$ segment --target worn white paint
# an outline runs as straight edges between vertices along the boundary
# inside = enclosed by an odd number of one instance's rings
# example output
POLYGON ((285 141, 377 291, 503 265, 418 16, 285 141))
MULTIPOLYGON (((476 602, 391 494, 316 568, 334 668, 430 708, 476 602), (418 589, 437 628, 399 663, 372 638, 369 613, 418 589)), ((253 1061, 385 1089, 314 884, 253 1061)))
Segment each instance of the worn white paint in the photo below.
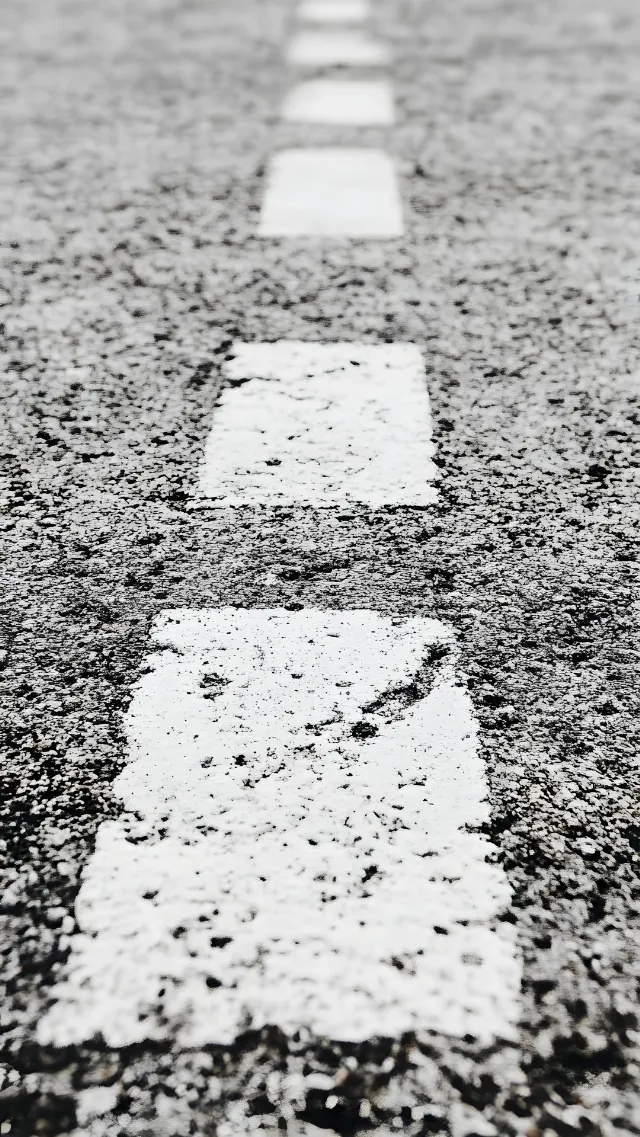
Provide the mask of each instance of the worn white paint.
POLYGON ((321 23, 356 23, 366 20, 370 14, 370 6, 367 0, 303 0, 298 9, 299 18, 308 22, 321 23))
POLYGON ((370 38, 369 35, 355 29, 327 30, 319 29, 299 32, 291 41, 287 51, 287 61, 294 66, 380 66, 389 63, 389 54, 385 46, 370 38))
POLYGON ((137 686, 126 721, 130 760, 114 786, 124 811, 119 819, 102 823, 75 908, 80 931, 72 937, 70 958, 39 1031, 40 1043, 62 1046, 100 1035, 113 1047, 169 1037, 184 1047, 230 1042, 245 1029, 275 1023, 288 1033, 303 1028, 316 1036, 347 1040, 429 1030, 456 1037, 471 1034, 484 1043, 515 1036, 519 968, 509 927, 496 921, 511 895, 486 837, 469 830, 487 820, 486 789, 469 698, 456 675, 451 633, 436 620, 382 616, 371 611, 226 610, 170 610, 158 620, 154 636, 158 648, 137 686), (452 648, 436 670, 435 685, 410 705, 397 692, 413 682, 434 643, 452 648), (352 731, 364 721, 379 732, 365 739, 352 731))
POLYGON ((390 84, 385 80, 319 79, 299 83, 290 91, 283 105, 282 117, 285 121, 343 125, 391 125, 394 120, 393 98, 390 84))
POLYGON ((290 341, 236 345, 225 367, 228 384, 221 394, 200 472, 199 494, 233 506, 261 503, 276 505, 306 504, 316 506, 347 504, 427 506, 437 500, 429 402, 421 350, 414 344, 369 345, 342 343, 324 344, 290 341))
POLYGON ((398 238, 403 234, 402 209, 393 162, 383 151, 371 148, 343 148, 322 147, 284 150, 274 156, 269 167, 267 184, 257 233, 262 237, 381 238, 398 238))

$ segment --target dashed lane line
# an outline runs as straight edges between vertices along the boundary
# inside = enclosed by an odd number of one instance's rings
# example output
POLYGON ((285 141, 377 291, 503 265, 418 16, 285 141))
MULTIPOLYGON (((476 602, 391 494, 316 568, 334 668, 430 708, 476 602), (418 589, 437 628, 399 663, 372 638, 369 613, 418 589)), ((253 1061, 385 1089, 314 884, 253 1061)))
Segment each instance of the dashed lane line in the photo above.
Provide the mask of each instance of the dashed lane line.
POLYGON ((300 83, 291 90, 285 100, 281 116, 284 121, 336 125, 392 125, 394 120, 394 108, 391 87, 387 80, 377 79, 360 80, 331 78, 312 80, 300 83))
POLYGON ((309 22, 320 23, 356 23, 366 20, 371 14, 367 0, 303 0, 298 9, 297 14, 299 19, 309 22))
POLYGON ((167 611, 155 625, 157 649, 137 686, 127 718, 129 761, 114 786, 124 813, 103 824, 75 906, 79 928, 53 1005, 39 1026, 39 1042, 63 1047, 101 1035, 110 1047, 170 1037, 182 1047, 231 1043, 242 1031, 273 1023, 288 1033, 303 1029, 313 1037, 351 1041, 429 1031, 486 1042, 515 1039, 520 969, 510 927, 498 920, 510 897, 506 876, 478 828, 489 817, 470 701, 457 673, 452 633, 435 619, 386 617, 367 610, 343 612, 223 609, 167 611))
POLYGON ((337 66, 341 65, 364 66, 383 66, 389 61, 389 53, 384 46, 360 31, 348 29, 332 30, 319 29, 300 32, 292 38, 287 51, 287 61, 293 66, 337 66))
POLYGON ((342 148, 320 147, 284 150, 273 157, 268 168, 266 189, 258 227, 258 236, 264 237, 399 238, 403 232, 402 208, 394 165, 390 157, 382 151, 374 148, 342 148))
POLYGON ((223 390, 206 447, 199 480, 199 493, 224 505, 290 505, 295 503, 319 506, 362 503, 370 506, 397 505, 424 506, 437 501, 430 409, 422 353, 416 345, 405 343, 374 345, 283 341, 272 343, 237 344, 225 370, 228 384, 223 390))
MULTIPOLYGON (((70 955, 38 1033, 41 1044, 63 1046, 101 1037, 112 1047, 168 1038, 183 1048, 231 1043, 244 1031, 273 1023, 286 1032, 347 1041, 432 1031, 482 1044, 517 1041, 520 964, 511 926, 499 918, 511 900, 508 883, 480 827, 489 820, 484 767, 478 756, 472 706, 459 673, 452 631, 434 619, 383 616, 371 611, 227 609, 166 611, 155 624, 155 646, 126 718, 129 761, 114 786, 124 812, 101 826, 78 898, 70 955)), ((200 471, 199 493, 224 505, 427 505, 437 500, 429 408, 421 353, 414 344, 367 345, 284 342, 236 345, 200 471)), ((330 147, 282 151, 271 161, 257 234, 269 238, 397 238, 404 232, 394 164, 382 150, 330 147)), ((311 24, 337 24, 296 33, 286 57, 296 67, 380 66, 389 62, 388 49, 352 25, 368 17, 365 0, 303 0, 296 15, 311 24)), ((297 84, 282 107, 284 121, 355 125, 392 123, 393 101, 387 82, 332 79, 297 84)))

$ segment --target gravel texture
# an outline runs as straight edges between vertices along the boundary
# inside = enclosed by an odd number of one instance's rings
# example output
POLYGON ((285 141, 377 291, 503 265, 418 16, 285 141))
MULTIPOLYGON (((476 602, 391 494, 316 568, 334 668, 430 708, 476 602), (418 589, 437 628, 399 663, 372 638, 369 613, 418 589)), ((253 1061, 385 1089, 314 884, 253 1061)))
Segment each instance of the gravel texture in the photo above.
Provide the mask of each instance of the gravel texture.
POLYGON ((0 1094, 1 1133, 233 1137, 274 1128, 309 1137, 319 1130, 342 1134, 563 1137, 640 1132, 639 1109, 637 723, 637 435, 640 395, 638 323, 640 14, 630 0, 520 0, 378 1, 378 37, 392 48, 397 120, 394 129, 313 129, 313 145, 379 145, 394 154, 401 174, 407 234, 397 242, 326 245, 257 240, 255 229, 270 154, 309 141, 309 127, 279 124, 275 116, 292 78, 281 63, 292 20, 283 2, 187 0, 6 0, 2 34, 2 459, 5 481, 1 680, 4 708, 2 773, 4 1081, 0 1094), (493 807, 489 834, 515 893, 510 913, 523 954, 522 1057, 434 1036, 322 1047, 272 1031, 240 1037, 234 1046, 177 1052, 164 1043, 113 1051, 100 1044, 59 1052, 36 1046, 33 1030, 67 954, 78 880, 100 822, 117 812, 109 787, 122 764, 122 719, 156 613, 165 607, 223 605, 371 607, 383 613, 433 616, 455 626, 479 720, 493 807), (423 510, 214 509, 193 492, 224 362, 234 340, 416 341, 425 350, 437 445, 440 503, 423 510))

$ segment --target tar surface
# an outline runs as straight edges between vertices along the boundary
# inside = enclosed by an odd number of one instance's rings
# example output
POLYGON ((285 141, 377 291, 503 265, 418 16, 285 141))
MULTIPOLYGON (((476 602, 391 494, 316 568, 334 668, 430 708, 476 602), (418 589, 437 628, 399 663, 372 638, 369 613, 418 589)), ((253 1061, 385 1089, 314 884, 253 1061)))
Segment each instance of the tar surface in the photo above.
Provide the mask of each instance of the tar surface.
MULTIPOLYGON (((326 248, 258 241, 254 234, 267 157, 279 146, 304 142, 304 131, 276 121, 287 83, 281 56, 291 14, 280 0, 92 0, 14 0, 4 5, 2 40, 1 318, 3 515, 2 666, 2 948, 4 1082, 0 1091, 2 1134, 215 1135, 261 1132, 487 1136, 639 1133, 639 1044, 637 669, 638 432, 640 405, 638 160, 640 16, 632 0, 380 1, 377 31, 393 48, 397 122, 392 131, 359 130, 357 143, 387 146, 399 163, 407 227, 403 241, 326 248), (234 1046, 175 1054, 167 1043, 114 1053, 99 1043, 66 1052, 38 1048, 32 1032, 68 952, 75 894, 99 824, 118 810, 109 788, 123 761, 122 714, 146 652, 151 621, 165 606, 373 607, 382 612, 435 615, 455 626, 480 726, 492 804, 490 835, 513 888, 512 922, 524 959, 521 1075, 511 1055, 437 1037, 323 1046, 273 1030, 243 1035, 234 1046), (197 467, 232 342, 283 338, 415 343, 424 347, 435 424, 440 504, 421 510, 216 509, 194 497, 197 467)), ((353 131, 326 130, 330 144, 353 141, 353 131)))

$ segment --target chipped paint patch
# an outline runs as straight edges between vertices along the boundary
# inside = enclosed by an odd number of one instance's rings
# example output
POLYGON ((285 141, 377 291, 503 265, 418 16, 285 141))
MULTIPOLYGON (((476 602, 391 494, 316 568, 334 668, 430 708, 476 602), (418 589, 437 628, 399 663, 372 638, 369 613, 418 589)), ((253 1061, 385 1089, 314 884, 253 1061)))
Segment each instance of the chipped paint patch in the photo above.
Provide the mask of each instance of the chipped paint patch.
POLYGON ((343 125, 391 125, 394 120, 394 108, 390 83, 384 80, 319 79, 300 83, 291 90, 283 104, 282 117, 285 121, 343 125))
POLYGON ((333 30, 319 29, 299 32, 292 40, 286 54, 288 63, 295 66, 383 66, 389 62, 389 53, 385 46, 370 38, 367 34, 355 29, 333 30))
POLYGON ((357 23, 365 20, 372 14, 368 0, 303 0, 298 9, 298 17, 302 20, 315 23, 357 23))
POLYGON ((225 369, 229 385, 223 390, 206 447, 199 482, 199 493, 226 505, 257 504, 305 504, 324 506, 338 503, 425 506, 437 501, 430 409, 421 350, 414 344, 369 345, 355 344, 324 344, 282 341, 274 343, 237 344, 225 369))
POLYGON ((403 232, 402 210, 395 169, 391 158, 383 151, 371 148, 341 148, 322 147, 284 150, 274 156, 269 167, 266 190, 257 233, 261 237, 361 238, 399 238, 403 232))
POLYGON ((373 611, 226 610, 168 610, 156 623, 157 649, 137 687, 127 719, 129 762, 115 784, 125 812, 102 826, 76 905, 80 932, 72 938, 70 959, 39 1032, 40 1043, 62 1046, 101 1035, 111 1047, 172 1036, 183 1047, 230 1042, 246 1029, 275 1023, 285 1032, 306 1029, 316 1036, 350 1041, 428 1030, 486 1041, 515 1038, 520 969, 509 929, 495 920, 510 898, 505 872, 493 862, 490 842, 473 829, 488 819, 484 770, 478 755, 471 702, 456 673, 452 633, 437 620, 380 616, 373 611))
POLYGON ((365 20, 370 16, 371 12, 368 0, 303 0, 298 9, 298 17, 303 21, 318 23, 357 23, 365 20))

